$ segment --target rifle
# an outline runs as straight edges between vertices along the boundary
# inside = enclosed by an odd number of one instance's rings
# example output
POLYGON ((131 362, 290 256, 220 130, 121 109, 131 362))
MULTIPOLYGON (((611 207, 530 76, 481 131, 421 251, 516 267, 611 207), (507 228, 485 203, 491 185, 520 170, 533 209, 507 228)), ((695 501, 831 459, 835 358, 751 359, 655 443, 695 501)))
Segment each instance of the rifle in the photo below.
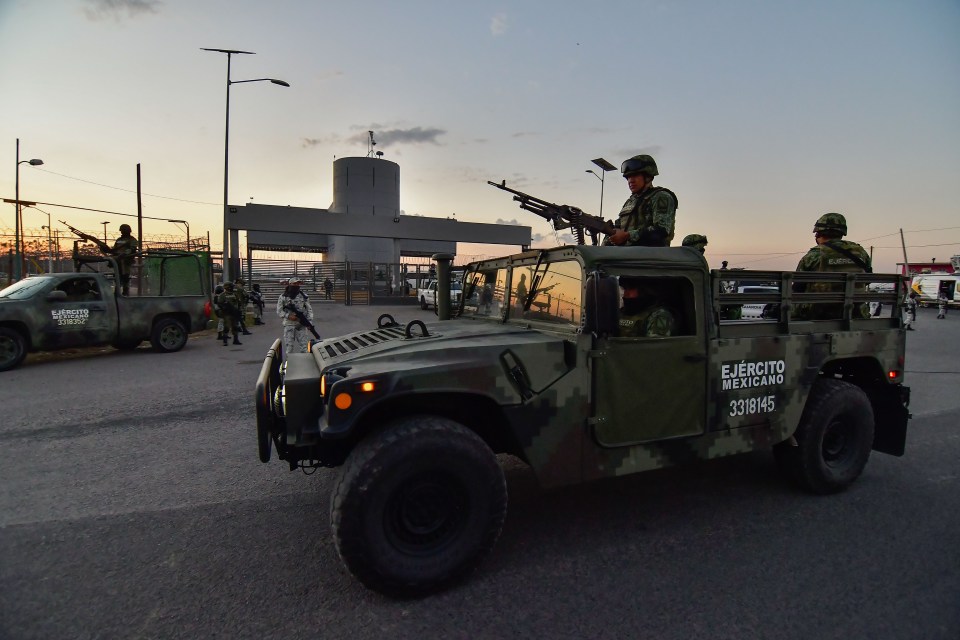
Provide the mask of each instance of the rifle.
POLYGON ((300 324, 304 326, 313 334, 316 339, 322 339, 314 326, 304 314, 291 303, 289 303, 282 308, 285 310, 295 314, 300 324))
POLYGON ((532 212, 550 221, 556 230, 571 228, 577 240, 577 245, 583 245, 585 232, 589 234, 593 245, 598 245, 598 234, 611 235, 618 230, 611 222, 584 212, 578 208, 567 205, 560 205, 543 200, 522 192, 506 187, 504 179, 500 184, 488 180, 490 185, 514 194, 513 200, 518 201, 521 208, 532 212))
POLYGON ((103 253, 109 253, 113 250, 106 243, 89 234, 82 232, 68 224, 63 220, 59 221, 66 226, 69 230, 82 239, 90 241, 96 244, 103 253))

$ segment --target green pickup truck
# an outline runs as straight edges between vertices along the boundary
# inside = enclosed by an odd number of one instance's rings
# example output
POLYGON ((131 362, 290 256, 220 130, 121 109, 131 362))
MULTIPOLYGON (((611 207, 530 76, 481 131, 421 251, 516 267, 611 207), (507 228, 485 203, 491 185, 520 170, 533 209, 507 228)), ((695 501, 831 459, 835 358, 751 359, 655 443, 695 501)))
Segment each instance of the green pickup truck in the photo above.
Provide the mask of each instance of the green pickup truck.
POLYGON ((341 467, 330 502, 335 546, 348 569, 368 587, 385 593, 411 595, 439 588, 468 573, 495 544, 507 511, 507 491, 497 454, 511 454, 528 464, 543 487, 562 486, 764 449, 772 451, 785 476, 809 492, 827 494, 844 489, 861 474, 872 450, 898 456, 904 453, 910 394, 904 383, 905 334, 899 313, 904 284, 897 275, 741 271, 737 279, 773 283, 755 293, 724 293, 731 272, 709 269, 700 252, 687 248, 565 246, 470 264, 462 280, 463 294, 450 319, 427 324, 417 320, 403 326, 383 315, 375 328, 314 343, 310 353, 283 355, 278 341, 268 353, 255 389, 259 456, 266 463, 274 451, 293 468, 341 467), (628 315, 619 288, 627 282, 670 318, 669 331, 654 335, 636 330, 638 314, 628 315), (742 319, 728 310, 741 305, 771 305, 766 318, 742 319), (886 315, 872 318, 862 310, 870 302, 883 302, 886 315), (888 294, 866 289, 873 282, 893 285, 888 294))
POLYGON ((104 345, 130 350, 148 339, 155 350, 162 352, 178 351, 186 344, 189 333, 204 329, 209 321, 211 309, 205 267, 195 254, 176 252, 144 252, 138 277, 128 296, 121 295, 115 287, 117 267, 113 257, 76 259, 77 272, 48 274, 28 277, 0 291, 0 372, 19 366, 29 352, 104 345))

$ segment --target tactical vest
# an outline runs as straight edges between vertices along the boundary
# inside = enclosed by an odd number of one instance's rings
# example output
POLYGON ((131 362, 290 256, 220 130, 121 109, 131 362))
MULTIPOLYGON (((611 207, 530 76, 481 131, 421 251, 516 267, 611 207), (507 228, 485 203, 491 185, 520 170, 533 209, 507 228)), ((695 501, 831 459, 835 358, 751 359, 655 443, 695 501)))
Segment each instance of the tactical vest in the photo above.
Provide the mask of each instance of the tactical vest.
MULTIPOLYGON (((621 230, 637 229, 642 231, 653 227, 653 196, 661 192, 666 192, 674 200, 675 208, 678 208, 678 198, 672 191, 663 187, 652 187, 642 192, 635 200, 632 196, 621 210, 617 223, 621 230)), ((675 236, 672 229, 665 240, 667 247, 675 236)))
POLYGON ((619 321, 619 335, 622 337, 645 337, 649 334, 651 321, 651 317, 655 312, 664 311, 670 319, 670 327, 667 335, 676 335, 676 323, 671 312, 664 306, 660 304, 654 304, 638 313, 630 315, 624 315, 621 310, 621 315, 619 321))

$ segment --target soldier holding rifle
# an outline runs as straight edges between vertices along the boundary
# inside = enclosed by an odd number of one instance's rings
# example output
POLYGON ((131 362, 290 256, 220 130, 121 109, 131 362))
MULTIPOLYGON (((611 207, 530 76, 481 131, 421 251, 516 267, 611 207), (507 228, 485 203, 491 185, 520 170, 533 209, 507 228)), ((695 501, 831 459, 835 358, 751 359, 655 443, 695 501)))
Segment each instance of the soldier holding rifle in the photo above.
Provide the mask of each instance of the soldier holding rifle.
POLYGON ((136 238, 132 236, 132 230, 129 224, 123 224, 119 227, 121 235, 115 242, 112 248, 105 242, 98 239, 94 236, 80 231, 61 220, 60 222, 66 226, 69 230, 82 239, 90 241, 97 245, 103 254, 115 257, 118 269, 122 295, 129 295, 129 284, 132 265, 139 248, 139 244, 136 238))

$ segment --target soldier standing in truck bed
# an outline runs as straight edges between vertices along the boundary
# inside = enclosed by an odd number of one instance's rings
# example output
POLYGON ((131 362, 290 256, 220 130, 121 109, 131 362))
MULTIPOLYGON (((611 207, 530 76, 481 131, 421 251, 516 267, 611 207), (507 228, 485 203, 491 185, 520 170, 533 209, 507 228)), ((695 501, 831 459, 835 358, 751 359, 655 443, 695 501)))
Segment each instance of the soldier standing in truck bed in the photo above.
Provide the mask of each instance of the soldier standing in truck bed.
MULTIPOLYGON (((872 273, 871 257, 858 243, 841 239, 847 234, 847 225, 844 215, 837 213, 828 213, 821 216, 815 224, 813 231, 817 244, 802 257, 795 271, 815 272, 872 273)), ((822 319, 839 318, 842 314, 842 304, 815 304, 811 305, 798 305, 798 316, 810 319, 822 319)), ((809 292, 826 291, 843 291, 842 283, 812 283, 805 290, 809 292)), ((860 305, 854 311, 853 317, 869 318, 869 310, 866 305, 860 305)))
POLYGON ((134 258, 138 250, 139 244, 136 238, 132 236, 132 230, 129 224, 123 224, 119 227, 121 235, 115 242, 109 254, 115 257, 118 268, 122 295, 129 295, 129 284, 131 276, 131 270, 134 258))
POLYGON ((641 246, 664 247, 669 246, 674 236, 675 216, 678 203, 676 195, 666 188, 652 186, 653 178, 658 175, 657 165, 650 155, 637 155, 623 162, 621 168, 631 193, 621 210, 616 225, 617 231, 606 238, 604 244, 622 246, 641 246))

